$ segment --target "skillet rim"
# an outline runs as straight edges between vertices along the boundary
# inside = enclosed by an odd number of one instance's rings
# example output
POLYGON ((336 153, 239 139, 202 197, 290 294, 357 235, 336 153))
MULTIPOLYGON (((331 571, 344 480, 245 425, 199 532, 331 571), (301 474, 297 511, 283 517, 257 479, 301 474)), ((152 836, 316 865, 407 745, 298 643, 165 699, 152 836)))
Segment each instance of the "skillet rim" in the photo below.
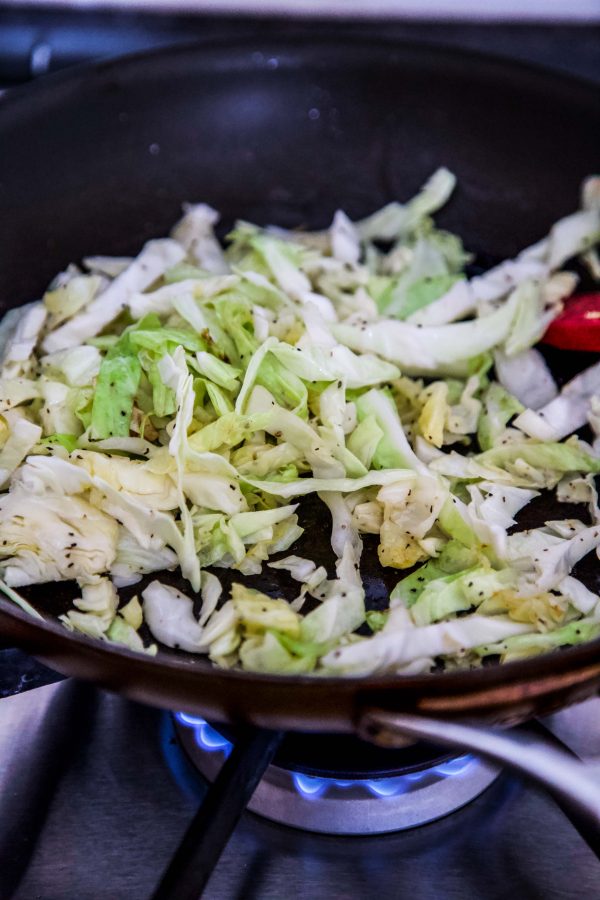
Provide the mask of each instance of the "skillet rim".
MULTIPOLYGON (((455 61, 468 60, 497 69, 505 69, 508 77, 512 70, 521 70, 525 74, 547 81, 554 81, 556 85, 589 92, 591 101, 597 98, 598 83, 580 74, 556 70, 540 63, 470 48, 464 48, 422 39, 415 41, 373 35, 366 38, 353 33, 340 38, 324 35, 310 36, 306 34, 289 35, 279 39, 270 35, 263 39, 258 31, 255 36, 229 38, 223 35, 210 38, 198 38, 188 41, 75 64, 47 73, 37 79, 9 87, 3 94, 0 104, 0 123, 7 108, 26 100, 34 94, 57 89, 63 84, 105 74, 116 67, 120 69, 167 57, 240 48, 251 49, 259 41, 262 48, 273 44, 286 49, 299 48, 315 50, 324 45, 343 51, 350 45, 367 50, 376 44, 393 51, 423 55, 445 55, 455 61)), ((318 56, 314 61, 326 65, 331 61, 318 56)), ((256 63, 258 69, 265 67, 256 63)))
MULTIPOLYGON (((160 650, 156 656, 139 653, 128 648, 71 632, 53 619, 38 620, 14 605, 6 598, 0 596, 0 626, 4 617, 19 623, 25 632, 24 645, 35 645, 35 638, 47 637, 48 652, 66 647, 76 646, 79 651, 94 649, 98 655, 108 660, 117 657, 134 662, 144 669, 183 673, 199 680, 208 674, 215 675, 232 684, 242 682, 246 685, 285 685, 314 686, 314 689, 326 692, 343 684, 369 690, 387 692, 401 688, 407 693, 414 689, 427 694, 427 688, 433 688, 432 693, 461 693, 460 688, 468 684, 470 692, 502 687, 505 683, 520 682, 535 683, 553 675, 574 672, 591 664, 600 663, 600 637, 586 643, 549 652, 526 659, 449 672, 431 672, 420 675, 356 675, 330 676, 270 674, 236 669, 226 669, 215 666, 204 656, 179 657, 160 650)), ((32 650, 34 655, 46 656, 46 648, 40 649, 32 650)))

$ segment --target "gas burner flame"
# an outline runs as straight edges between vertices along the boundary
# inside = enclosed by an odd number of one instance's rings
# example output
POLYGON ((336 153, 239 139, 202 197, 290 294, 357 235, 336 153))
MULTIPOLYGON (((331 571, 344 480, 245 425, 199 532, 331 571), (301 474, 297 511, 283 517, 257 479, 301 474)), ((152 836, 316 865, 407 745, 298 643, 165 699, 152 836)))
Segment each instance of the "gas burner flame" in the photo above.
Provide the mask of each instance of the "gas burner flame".
MULTIPOLYGON (((411 772, 396 776, 357 780, 339 779, 309 775, 297 772, 291 773, 292 780, 298 793, 306 799, 319 799, 333 789, 345 790, 351 788, 362 788, 374 797, 395 797, 414 789, 415 784, 432 777, 437 780, 460 775, 475 761, 473 755, 464 755, 418 772, 411 772)), ((176 720, 194 731, 195 741, 200 748, 208 753, 221 753, 226 759, 231 751, 233 745, 202 718, 179 712, 175 714, 176 720)))
POLYGON ((196 742, 199 747, 208 752, 222 752, 227 759, 232 749, 233 744, 221 735, 201 717, 193 716, 183 713, 175 713, 176 720, 188 727, 194 729, 196 742))

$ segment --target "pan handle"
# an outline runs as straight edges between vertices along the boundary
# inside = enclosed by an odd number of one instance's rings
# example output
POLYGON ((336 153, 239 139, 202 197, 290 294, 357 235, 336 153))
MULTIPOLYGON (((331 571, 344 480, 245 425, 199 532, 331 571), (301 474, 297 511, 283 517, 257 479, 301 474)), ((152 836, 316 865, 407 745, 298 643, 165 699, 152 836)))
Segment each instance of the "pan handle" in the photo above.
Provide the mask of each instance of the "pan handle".
POLYGON ((405 745, 407 738, 424 740, 437 745, 455 747, 474 752, 515 770, 543 786, 549 791, 596 854, 600 857, 600 781, 581 760, 564 747, 530 728, 522 727, 505 731, 495 728, 471 726, 456 722, 370 708, 362 713, 358 726, 359 736, 373 743, 390 748, 405 745))

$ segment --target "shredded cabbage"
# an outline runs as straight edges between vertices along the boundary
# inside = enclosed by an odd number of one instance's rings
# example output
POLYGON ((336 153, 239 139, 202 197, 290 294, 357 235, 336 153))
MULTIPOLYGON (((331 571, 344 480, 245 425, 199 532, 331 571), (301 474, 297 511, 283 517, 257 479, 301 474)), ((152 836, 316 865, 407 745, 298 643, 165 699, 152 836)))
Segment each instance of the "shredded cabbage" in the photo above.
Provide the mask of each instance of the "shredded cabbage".
POLYGON ((535 344, 577 285, 577 276, 560 268, 578 254, 594 275, 600 226, 596 179, 585 182, 581 209, 557 222, 545 239, 472 279, 465 269, 471 258, 458 237, 437 228, 432 218, 456 186, 454 174, 440 168, 408 203, 394 202, 356 223, 338 209, 329 228, 315 233, 237 223, 224 248, 214 236, 219 214, 206 204, 188 205, 168 238, 150 241, 135 258, 91 257, 59 274, 40 301, 6 314, 0 332, 0 591, 30 614, 39 615, 44 602, 29 603, 30 588, 51 581, 76 582, 78 594, 61 620, 66 628, 137 652, 156 653, 158 644, 187 653, 205 654, 217 666, 283 673, 412 673, 520 658, 593 638, 600 633, 600 598, 572 572, 583 556, 600 553, 600 517, 595 476, 600 473, 600 363, 577 375, 560 391, 535 344), (295 544, 303 535, 303 498, 311 494, 330 524, 330 565, 321 565, 295 544), (365 547, 376 547, 379 563, 399 580, 381 609, 367 610, 361 568, 365 547), (558 518, 519 532, 520 511, 546 491, 556 491, 556 503, 579 503, 581 518, 558 518), (178 570, 191 586, 189 596, 156 574, 178 570), (267 595, 249 586, 264 569, 273 578, 267 595), (118 591, 139 582, 141 595, 122 603, 118 591), (591 445, 572 433, 589 424, 595 436, 591 445), (223 582, 214 572, 233 570, 223 582))

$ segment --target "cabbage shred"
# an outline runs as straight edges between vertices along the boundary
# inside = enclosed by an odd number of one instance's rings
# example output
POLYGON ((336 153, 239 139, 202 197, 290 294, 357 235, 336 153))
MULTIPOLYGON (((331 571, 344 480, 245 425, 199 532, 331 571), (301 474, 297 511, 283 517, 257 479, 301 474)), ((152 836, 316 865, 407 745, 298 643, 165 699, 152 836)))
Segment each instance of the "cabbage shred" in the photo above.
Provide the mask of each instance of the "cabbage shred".
MULTIPOLYGON (((600 598, 571 573, 581 558, 600 551, 600 517, 594 476, 600 472, 597 437, 591 445, 571 433, 587 422, 598 436, 600 369, 594 366, 559 392, 539 353, 532 349, 576 286, 577 276, 558 269, 582 253, 587 260, 600 235, 600 212, 590 205, 555 224, 548 237, 485 274, 469 280, 464 271, 470 259, 458 237, 436 228, 432 216, 453 192, 455 176, 440 168, 412 201, 390 205, 357 223, 338 210, 328 231, 292 232, 238 222, 224 250, 213 236, 218 214, 205 204, 188 205, 169 238, 150 241, 135 259, 95 257, 58 275, 40 302, 9 313, 0 327, 0 590, 29 613, 36 612, 17 591, 39 583, 75 580, 80 594, 62 620, 66 628, 140 652, 157 652, 141 633, 168 647, 208 655, 216 665, 266 672, 331 674, 411 673, 522 658, 600 636, 600 598), (336 577, 294 551, 299 536, 298 503, 316 493, 330 519, 336 577), (399 573, 386 610, 367 612, 360 568, 364 533, 377 536, 379 562, 399 573), (579 503, 583 518, 554 520, 537 529, 515 533, 516 515, 542 491, 555 491, 557 501, 579 503), (299 592, 292 601, 250 589, 244 579, 266 568, 288 572, 299 592), (155 578, 125 605, 118 591, 155 573, 179 568, 190 585, 190 597, 155 578), (230 595, 224 597, 218 567, 236 572, 230 595)), ((597 180, 588 179, 582 197, 590 197, 597 180)))

